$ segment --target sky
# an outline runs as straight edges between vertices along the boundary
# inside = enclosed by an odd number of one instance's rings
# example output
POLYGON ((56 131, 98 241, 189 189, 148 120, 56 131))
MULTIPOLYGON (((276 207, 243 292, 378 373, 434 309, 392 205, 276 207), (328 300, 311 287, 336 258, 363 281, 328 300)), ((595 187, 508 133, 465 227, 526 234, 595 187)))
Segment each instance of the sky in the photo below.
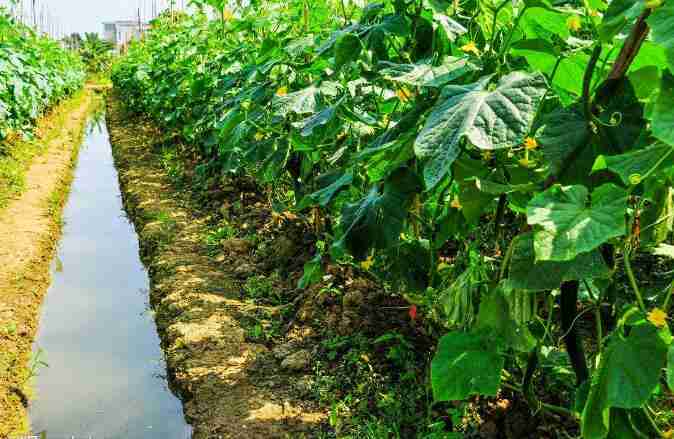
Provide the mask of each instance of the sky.
MULTIPOLYGON (((103 34, 102 23, 108 21, 137 19, 139 7, 141 11, 141 16, 144 21, 152 18, 153 4, 160 10, 168 6, 169 0, 35 0, 37 3, 38 17, 41 11, 49 11, 44 13, 45 17, 49 16, 52 30, 60 35, 73 33, 96 32, 103 34)), ((23 2, 25 19, 32 21, 32 0, 17 0, 23 2)), ((10 0, 0 0, 0 6, 9 6, 10 0)), ((174 0, 178 6, 186 4, 188 0, 174 0)))

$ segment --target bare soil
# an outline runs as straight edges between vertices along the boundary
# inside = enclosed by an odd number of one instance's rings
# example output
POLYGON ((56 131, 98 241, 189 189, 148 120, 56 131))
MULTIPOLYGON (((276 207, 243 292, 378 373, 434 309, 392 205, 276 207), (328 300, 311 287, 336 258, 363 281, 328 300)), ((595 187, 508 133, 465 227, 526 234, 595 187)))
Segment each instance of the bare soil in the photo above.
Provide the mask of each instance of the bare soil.
POLYGON ((87 119, 97 99, 93 90, 87 89, 76 97, 63 103, 39 122, 36 130, 38 142, 45 142, 43 153, 35 157, 25 175, 25 189, 18 198, 11 200, 0 215, 0 438, 26 433, 29 427, 26 415, 26 409, 30 399, 30 375, 29 366, 33 341, 37 330, 41 303, 50 283, 49 268, 61 229, 61 211, 67 197, 77 156, 87 119), (69 115, 64 118, 63 111, 69 111, 69 115))

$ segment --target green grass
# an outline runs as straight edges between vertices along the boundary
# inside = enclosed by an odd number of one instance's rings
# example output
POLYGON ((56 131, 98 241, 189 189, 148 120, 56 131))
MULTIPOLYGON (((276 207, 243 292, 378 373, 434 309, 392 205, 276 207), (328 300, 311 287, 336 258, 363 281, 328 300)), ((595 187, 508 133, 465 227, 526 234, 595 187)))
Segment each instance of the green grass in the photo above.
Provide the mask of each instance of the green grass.
POLYGON ((18 198, 26 189, 26 173, 34 158, 44 153, 50 143, 63 134, 64 125, 69 119, 73 110, 78 107, 86 96, 84 92, 80 92, 73 97, 55 108, 51 114, 45 116, 42 123, 49 128, 39 137, 36 136, 28 139, 14 138, 0 144, 0 211, 4 210, 12 199, 18 198))

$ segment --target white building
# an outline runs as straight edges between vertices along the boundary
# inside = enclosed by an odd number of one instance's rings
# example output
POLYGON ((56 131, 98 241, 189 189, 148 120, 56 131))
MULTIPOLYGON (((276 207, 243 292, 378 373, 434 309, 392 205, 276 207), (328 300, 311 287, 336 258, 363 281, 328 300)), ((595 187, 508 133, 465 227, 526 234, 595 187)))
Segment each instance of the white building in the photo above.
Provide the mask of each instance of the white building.
POLYGON ((111 42, 117 47, 122 47, 127 45, 132 39, 139 39, 142 34, 150 28, 150 23, 140 23, 140 27, 138 21, 128 20, 123 21, 119 21, 103 23, 104 29, 104 39, 111 42))

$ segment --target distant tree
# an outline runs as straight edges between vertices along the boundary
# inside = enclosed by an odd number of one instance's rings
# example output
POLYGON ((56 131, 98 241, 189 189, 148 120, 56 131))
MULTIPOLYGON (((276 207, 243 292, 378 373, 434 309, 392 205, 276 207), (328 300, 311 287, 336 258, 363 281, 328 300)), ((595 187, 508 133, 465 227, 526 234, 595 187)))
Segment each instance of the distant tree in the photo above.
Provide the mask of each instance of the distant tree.
POLYGON ((88 68, 91 73, 100 73, 109 69, 112 61, 112 52, 115 46, 110 42, 101 38, 98 33, 86 33, 79 49, 81 55, 88 68))
POLYGON ((79 33, 71 33, 73 34, 67 36, 63 38, 63 42, 67 48, 71 49, 72 50, 79 50, 82 46, 83 39, 79 33))

